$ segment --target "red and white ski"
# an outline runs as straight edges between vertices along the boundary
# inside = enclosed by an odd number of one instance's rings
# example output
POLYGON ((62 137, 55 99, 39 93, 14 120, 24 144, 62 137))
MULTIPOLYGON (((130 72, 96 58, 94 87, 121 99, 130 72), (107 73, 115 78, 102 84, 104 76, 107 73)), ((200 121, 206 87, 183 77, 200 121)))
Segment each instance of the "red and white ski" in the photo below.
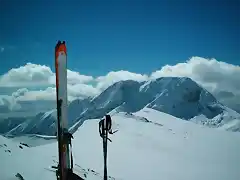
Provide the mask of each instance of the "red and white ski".
POLYGON ((55 48, 55 59, 56 81, 56 85, 57 103, 58 125, 57 129, 58 129, 57 135, 58 135, 59 157, 59 166, 60 180, 66 180, 66 176, 67 172, 66 171, 71 168, 70 154, 69 149, 69 145, 67 141, 65 139, 64 134, 68 132, 68 128, 67 109, 68 104, 67 95, 67 49, 64 41, 62 42, 58 41, 58 42, 55 48))

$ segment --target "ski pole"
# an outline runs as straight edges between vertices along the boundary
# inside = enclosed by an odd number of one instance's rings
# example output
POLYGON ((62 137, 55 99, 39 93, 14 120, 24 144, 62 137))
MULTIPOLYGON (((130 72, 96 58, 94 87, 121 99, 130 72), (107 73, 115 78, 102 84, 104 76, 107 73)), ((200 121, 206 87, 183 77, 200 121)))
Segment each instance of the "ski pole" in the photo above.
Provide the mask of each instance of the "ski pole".
POLYGON ((111 133, 112 135, 112 131, 111 128, 112 124, 110 115, 106 115, 105 118, 105 119, 100 120, 99 125, 99 133, 101 138, 103 138, 103 146, 104 162, 104 180, 107 180, 107 141, 110 140, 108 141, 112 142, 108 137, 108 133, 111 133))

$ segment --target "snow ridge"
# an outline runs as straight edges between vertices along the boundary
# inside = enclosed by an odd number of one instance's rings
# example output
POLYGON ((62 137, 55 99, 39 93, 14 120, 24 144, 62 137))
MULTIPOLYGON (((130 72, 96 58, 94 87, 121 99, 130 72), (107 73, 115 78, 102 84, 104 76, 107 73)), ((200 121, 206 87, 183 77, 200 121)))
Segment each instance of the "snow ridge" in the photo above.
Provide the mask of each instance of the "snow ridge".
MULTIPOLYGON (((163 179, 172 180, 224 180, 228 179, 235 180, 240 180, 239 168, 240 164, 240 143, 240 134, 203 127, 191 122, 182 120, 171 115, 149 108, 145 108, 134 113, 122 112, 116 113, 112 115, 113 124, 113 130, 117 132, 108 137, 113 141, 108 144, 108 169, 109 179, 114 180, 126 180, 133 179, 144 180, 148 179, 155 180, 163 179)), ((46 136, 29 136, 15 137, 10 139, 0 136, 0 156, 1 162, 5 165, 0 168, 1 180, 17 179, 16 175, 28 180, 56 179, 55 171, 50 167, 58 165, 58 160, 57 141, 46 136), (30 162, 25 160, 30 158, 30 162), (31 145, 34 141, 35 145, 31 145)), ((85 120, 80 128, 75 131, 72 142, 73 148, 74 166, 73 171, 80 176, 87 180, 101 180, 103 175, 103 155, 101 138, 98 131, 98 119, 93 119, 89 120, 85 120)))
MULTIPOLYGON (((181 119, 188 120, 213 127, 221 127, 231 122, 232 125, 224 126, 229 130, 237 131, 240 128, 234 128, 235 125, 239 127, 239 114, 228 108, 217 101, 214 96, 191 79, 183 77, 164 77, 144 82, 139 82, 131 80, 121 81, 114 84, 97 96, 93 98, 89 98, 81 100, 75 100, 70 103, 68 107, 68 117, 69 127, 73 133, 82 125, 85 120, 101 118, 106 114, 112 112, 121 112, 134 113, 146 107, 160 111, 181 119), (206 117, 200 120, 199 119, 200 116, 206 117), (218 123, 214 123, 216 120, 218 123), (232 122, 233 119, 235 123, 232 122)), ((48 112, 39 114, 35 117, 18 125, 16 127, 9 130, 8 134, 16 135, 31 134, 54 135, 56 134, 56 109, 48 112)))

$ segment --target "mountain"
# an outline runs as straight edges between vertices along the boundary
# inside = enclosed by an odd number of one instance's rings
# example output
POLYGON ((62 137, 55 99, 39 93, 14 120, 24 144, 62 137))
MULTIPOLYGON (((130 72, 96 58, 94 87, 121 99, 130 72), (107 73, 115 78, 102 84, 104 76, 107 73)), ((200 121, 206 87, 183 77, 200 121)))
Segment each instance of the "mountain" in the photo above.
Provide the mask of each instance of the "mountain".
MULTIPOLYGON (((57 126, 56 128, 57 111, 55 109, 44 113, 40 113, 35 116, 36 117, 25 119, 24 123, 19 124, 13 128, 8 131, 5 135, 10 136, 17 136, 27 134, 34 134, 51 135, 55 135, 57 126)), ((86 107, 90 103, 90 99, 85 99, 83 100, 75 100, 71 103, 69 104, 68 111, 69 126, 72 126, 75 121, 70 122, 72 121, 70 120, 74 120, 80 115, 79 112, 84 111, 86 107)))
POLYGON ((202 114, 209 118, 212 118, 221 113, 223 110, 218 101, 211 94, 189 78, 162 78, 155 81, 151 81, 145 84, 141 87, 141 91, 145 92, 149 94, 154 94, 154 99, 146 106, 172 115, 179 118, 187 120, 197 115, 202 114), (163 87, 160 90, 159 87, 163 87))
MULTIPOLYGON (((157 180, 161 179, 170 180, 238 180, 240 179, 239 169, 240 165, 240 134, 203 127, 191 122, 180 119, 168 114, 149 108, 145 108, 134 113, 121 112, 113 114, 113 130, 119 130, 109 137, 112 141, 108 146, 108 174, 112 177, 108 180, 131 180, 135 179, 142 180, 157 180)), ((1 180, 20 180, 16 177, 22 177, 26 180, 56 179, 55 172, 52 171, 51 166, 56 165, 58 160, 57 143, 54 139, 48 138, 29 136, 25 136, 9 139, 0 136, 0 155, 1 163, 5 165, 0 168, 1 180), (39 141, 39 145, 35 144, 39 141)), ((74 134, 73 144, 74 172, 78 174, 86 180, 102 180, 103 172, 103 161, 102 144, 98 129, 98 119, 85 120, 82 125, 74 134)))
POLYGON ((223 111, 212 119, 208 119, 206 116, 202 115, 196 116, 189 120, 194 122, 196 122, 194 123, 205 125, 209 127, 217 127, 220 129, 222 129, 235 132, 240 131, 240 118, 239 114, 235 111, 227 107, 222 107, 223 111))
MULTIPOLYGON (((74 131, 87 119, 91 119, 100 118, 111 111, 120 112, 137 112, 145 107, 154 109, 171 115, 181 119, 188 120, 198 123, 204 121, 211 122, 213 123, 201 123, 207 125, 211 125, 211 127, 219 127, 231 122, 233 120, 238 122, 240 118, 239 114, 231 110, 216 100, 214 96, 191 79, 190 78, 170 77, 164 77, 144 82, 137 82, 132 80, 122 81, 116 83, 109 87, 99 95, 93 98, 89 98, 82 100, 75 100, 70 103, 68 109, 68 115, 69 127, 74 131), (195 117, 205 117, 202 119, 195 117)), ((39 114, 29 121, 27 121, 10 130, 8 134, 14 135, 31 134, 37 134, 54 135, 56 132, 56 109, 43 114, 39 114)))
POLYGON ((25 121, 26 121, 27 118, 25 117, 8 117, 8 118, 1 120, 0 121, 0 134, 2 134, 6 133, 10 130, 14 128, 25 121))

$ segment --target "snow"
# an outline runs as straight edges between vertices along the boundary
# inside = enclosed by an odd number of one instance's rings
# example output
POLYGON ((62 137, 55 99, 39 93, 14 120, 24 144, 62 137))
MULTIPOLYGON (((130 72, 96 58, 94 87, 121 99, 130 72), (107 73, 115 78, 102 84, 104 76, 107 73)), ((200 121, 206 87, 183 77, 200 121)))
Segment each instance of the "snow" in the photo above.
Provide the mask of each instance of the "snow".
POLYGON ((212 95, 202 88, 196 83, 189 78, 162 78, 150 83, 141 90, 147 93, 152 94, 156 94, 155 98, 149 103, 146 107, 155 109, 175 116, 184 119, 189 119, 197 115, 202 114, 210 118, 214 117, 220 113, 222 109, 219 107, 215 107, 216 112, 210 111, 208 107, 212 105, 217 103, 217 101, 212 95))
POLYGON ((44 113, 44 114, 40 119, 40 120, 44 120, 45 119, 49 116, 55 115, 53 116, 56 117, 55 113, 56 114, 57 113, 56 109, 53 110, 51 110, 44 113))
MULTIPOLYGON (((239 171, 240 163, 240 133, 236 133, 200 126, 194 123, 188 121, 184 121, 173 116, 150 108, 145 108, 137 112, 133 113, 122 112, 113 114, 112 118, 113 122, 113 130, 119 130, 109 138, 113 141, 108 144, 108 173, 117 180, 128 180, 133 179, 144 180, 148 179, 155 180, 163 179, 172 180, 240 180, 240 175, 239 171)), ((18 172, 27 180, 31 179, 40 180, 44 179, 49 180, 56 179, 55 174, 48 170, 52 165, 56 165, 57 155, 57 143, 50 140, 45 140, 47 144, 34 147, 27 147, 19 148, 19 144, 16 139, 6 139, 0 135, 0 156, 2 168, 0 168, 1 180, 13 179, 18 172), (10 149, 11 153, 4 151, 10 149), (4 144, 8 145, 5 148, 4 144)), ((86 120, 74 134, 73 145, 73 151, 74 161, 77 165, 74 168, 76 173, 80 173, 81 177, 85 172, 87 175, 87 180, 98 180, 102 179, 103 167, 102 140, 98 133, 98 119, 91 120, 86 120)), ((26 141, 30 137, 26 137, 26 141)))
POLYGON ((239 133, 240 129, 240 118, 238 119, 233 120, 228 123, 223 125, 223 126, 218 129, 221 129, 230 131, 237 132, 238 131, 239 133))
POLYGON ((236 131, 240 131, 240 114, 239 114, 233 110, 227 107, 222 108, 224 109, 222 113, 218 115, 211 119, 208 119, 206 116, 202 115, 196 116, 193 118, 189 120, 198 124, 206 125, 209 127, 218 127, 218 129, 227 130, 227 131, 231 131, 235 132, 236 131))
MULTIPOLYGON (((179 77, 164 77, 157 79, 143 82, 139 82, 131 80, 117 82, 111 86, 94 98, 89 98, 82 100, 75 100, 68 105, 68 126, 73 132, 78 129, 85 120, 100 118, 110 112, 124 112, 133 113, 141 110, 144 108, 151 108, 171 115, 180 119, 178 120, 189 120, 196 123, 212 127, 220 127, 225 126, 227 130, 239 131, 240 120, 240 115, 234 111, 218 102, 213 95, 189 78, 179 77), (229 122, 231 125, 226 126, 229 122)), ((55 135, 56 131, 56 109, 48 112, 38 114, 37 116, 24 122, 13 128, 9 129, 8 134, 15 135, 34 134, 51 135, 55 135)), ((4 131, 6 131, 6 127, 4 125, 4 131)), ((9 121, 3 121, 7 123, 9 121)))

